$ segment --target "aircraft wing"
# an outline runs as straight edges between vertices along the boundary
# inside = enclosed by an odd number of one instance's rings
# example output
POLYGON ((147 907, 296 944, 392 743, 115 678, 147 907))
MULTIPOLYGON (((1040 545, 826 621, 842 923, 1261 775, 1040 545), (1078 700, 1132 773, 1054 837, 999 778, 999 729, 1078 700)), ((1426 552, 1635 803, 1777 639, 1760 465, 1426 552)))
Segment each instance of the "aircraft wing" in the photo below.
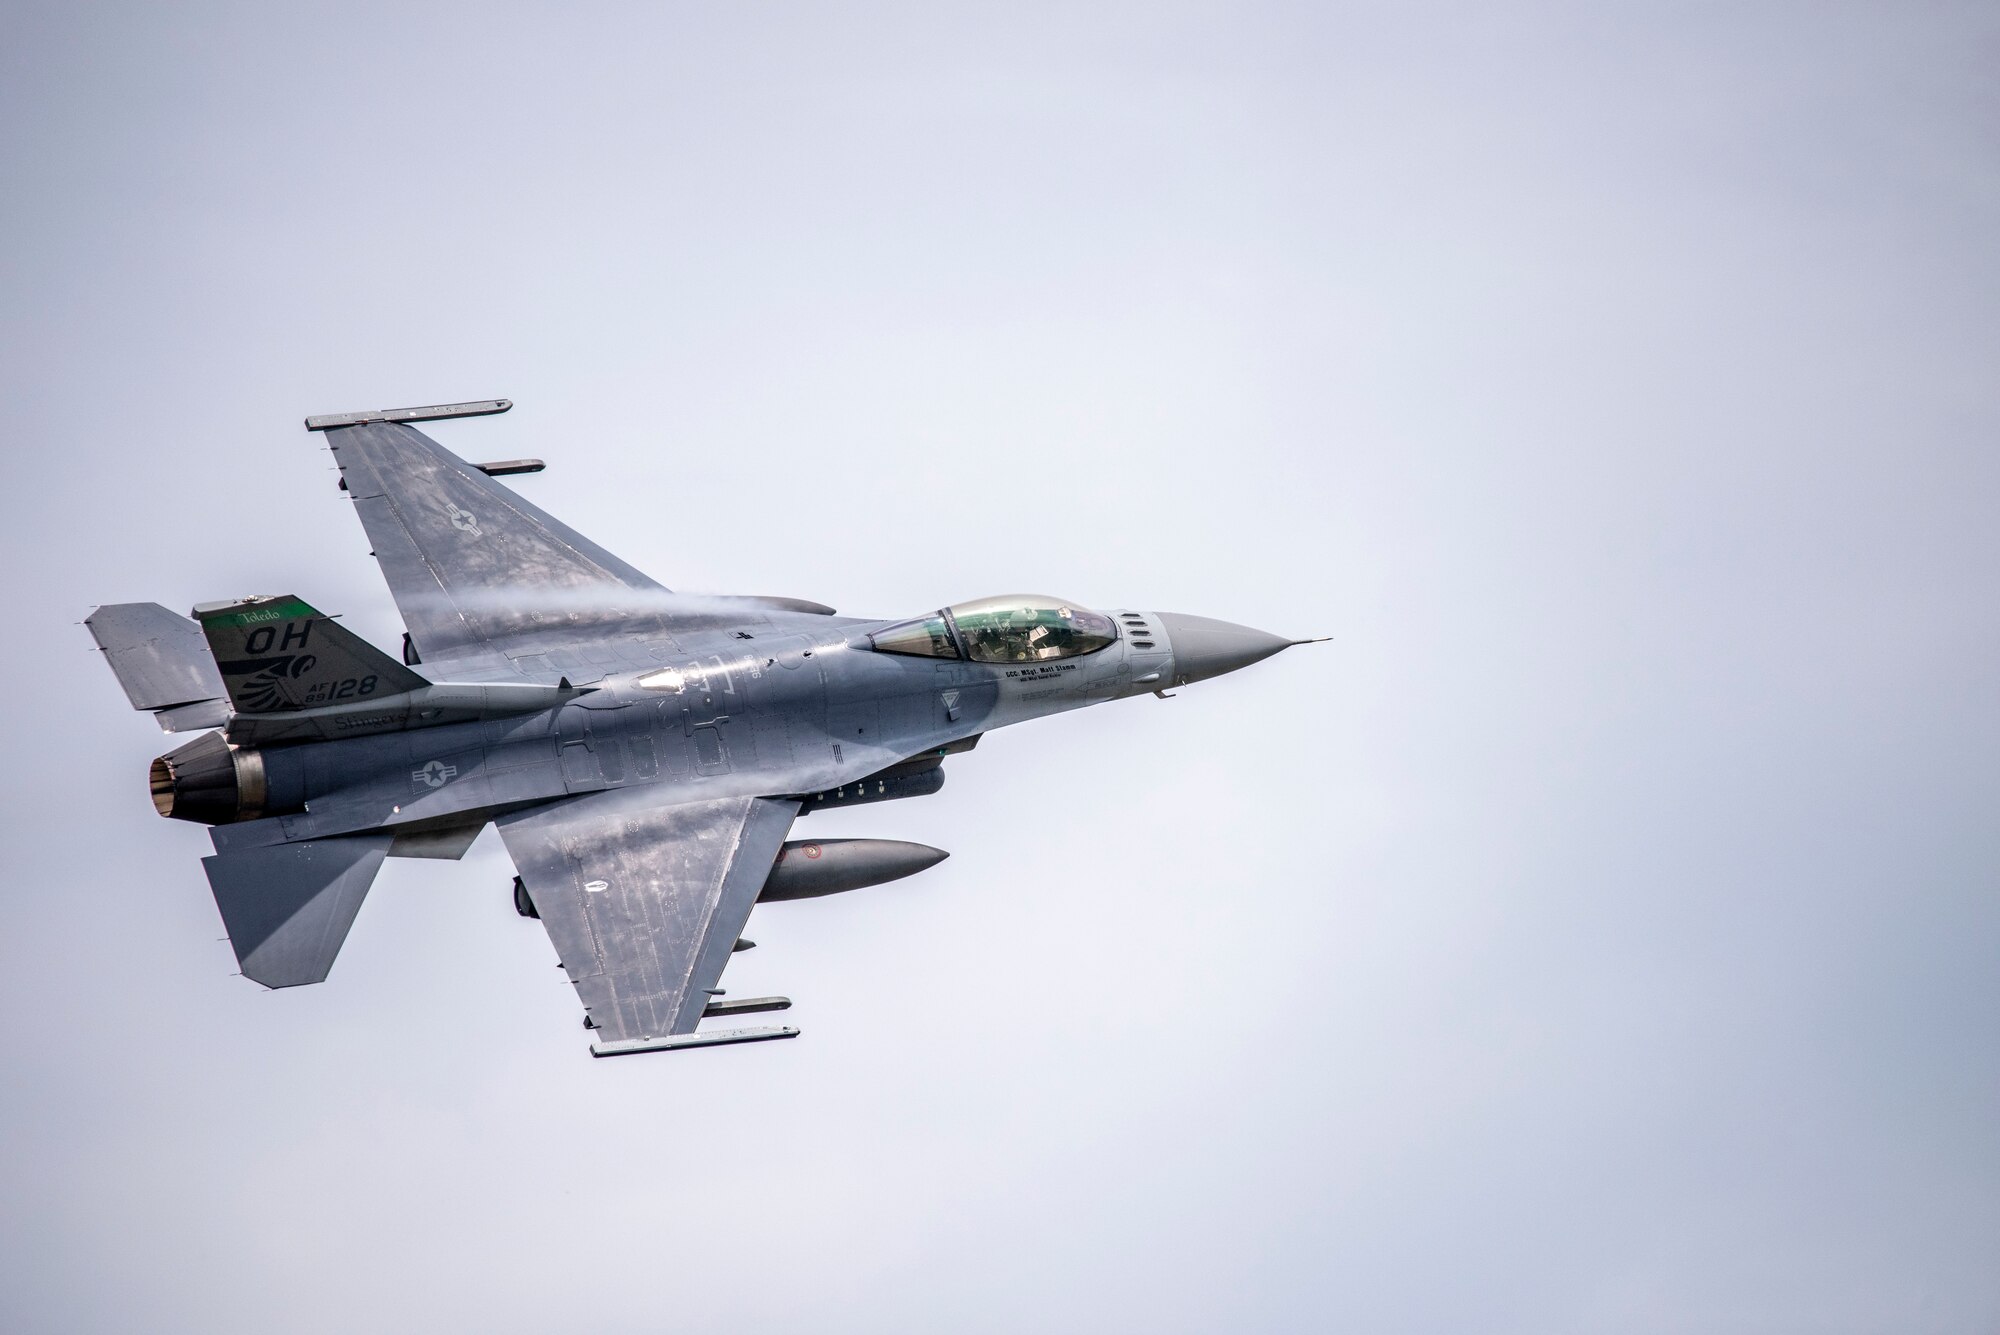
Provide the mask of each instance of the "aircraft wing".
MULTIPOLYGON (((646 789, 624 789, 572 797, 501 818, 495 823, 598 1036, 594 1056, 677 1046, 672 1036, 693 1034, 797 812, 797 801, 757 797, 726 798, 664 806, 646 789)), ((773 1028, 714 1037, 788 1037, 794 1030, 773 1028)))
POLYGON ((607 624, 626 631, 664 587, 405 424, 376 420, 327 428, 326 438, 420 657, 476 656, 483 651, 533 652, 523 642, 560 636, 572 639, 607 624))

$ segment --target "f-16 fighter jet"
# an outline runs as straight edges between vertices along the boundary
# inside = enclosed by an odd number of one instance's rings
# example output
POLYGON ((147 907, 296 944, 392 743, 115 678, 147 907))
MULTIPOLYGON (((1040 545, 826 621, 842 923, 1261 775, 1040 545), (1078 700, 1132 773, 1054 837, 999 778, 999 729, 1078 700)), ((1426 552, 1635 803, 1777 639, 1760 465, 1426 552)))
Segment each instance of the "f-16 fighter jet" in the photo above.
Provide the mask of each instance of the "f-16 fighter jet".
POLYGON ((816 809, 936 793, 944 760, 999 726, 1218 676, 1302 643, 1226 622, 1172 613, 1094 610, 1061 598, 1018 594, 976 599, 906 619, 854 619, 797 598, 678 596, 492 478, 539 469, 538 460, 467 464, 409 423, 503 412, 512 404, 493 401, 306 418, 328 443, 407 629, 399 662, 291 593, 203 603, 186 619, 155 603, 102 605, 86 623, 135 708, 152 712, 167 732, 214 729, 151 762, 151 799, 161 815, 211 826, 207 878, 244 975, 273 989, 324 981, 384 857, 458 858, 491 822, 516 865, 515 908, 545 927, 581 1000, 597 1057, 795 1036, 792 1026, 699 1029, 704 1018, 787 1009, 786 998, 725 999, 718 983, 755 903, 861 888, 916 873, 946 856, 922 845, 876 840, 786 841, 796 816, 816 809))

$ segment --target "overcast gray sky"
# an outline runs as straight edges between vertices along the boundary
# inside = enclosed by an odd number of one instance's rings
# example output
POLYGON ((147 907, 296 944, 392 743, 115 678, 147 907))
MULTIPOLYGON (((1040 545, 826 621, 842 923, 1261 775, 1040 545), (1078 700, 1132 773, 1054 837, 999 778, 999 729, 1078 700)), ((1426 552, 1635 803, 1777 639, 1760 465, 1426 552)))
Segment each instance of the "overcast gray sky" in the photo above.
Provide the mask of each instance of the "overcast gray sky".
POLYGON ((2000 11, 1976 4, 1342 8, 1322 5, 25 5, 0 3, 0 368, 11 625, 0 947, 0 1327, 16 1332, 741 1331, 1990 1332, 2000 1328, 2000 645, 1993 600, 2000 559, 2000 11), (511 911, 506 855, 489 832, 462 864, 390 863, 327 985, 270 994, 238 978, 201 873, 202 830, 153 816, 144 767, 168 743, 125 703, 77 622, 97 603, 297 592, 387 647, 401 627, 305 414, 501 395, 517 410, 434 433, 469 457, 545 456, 524 493, 674 588, 797 595, 880 616, 1016 589, 1336 637, 1222 681, 992 735, 935 798, 810 817, 802 832, 921 839, 956 856, 907 883, 758 911, 728 986, 796 997, 794 1043, 594 1063, 545 935, 511 911))

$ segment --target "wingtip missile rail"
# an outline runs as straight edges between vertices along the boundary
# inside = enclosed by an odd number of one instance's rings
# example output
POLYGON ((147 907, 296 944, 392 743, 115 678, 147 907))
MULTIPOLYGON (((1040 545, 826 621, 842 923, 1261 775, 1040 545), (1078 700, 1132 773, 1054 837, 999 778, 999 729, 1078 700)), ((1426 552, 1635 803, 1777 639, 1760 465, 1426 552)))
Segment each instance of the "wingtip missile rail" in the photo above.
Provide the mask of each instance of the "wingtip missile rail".
POLYGON ((663 1051, 794 1038, 801 1032, 794 1026, 770 1026, 738 1029, 709 1031, 599 1042, 590 1044, 591 1056, 599 1058, 663 1051))
POLYGON ((508 398, 406 408, 366 410, 305 417, 304 423, 307 430, 315 432, 382 422, 415 422, 490 415, 508 412, 514 404, 508 398))

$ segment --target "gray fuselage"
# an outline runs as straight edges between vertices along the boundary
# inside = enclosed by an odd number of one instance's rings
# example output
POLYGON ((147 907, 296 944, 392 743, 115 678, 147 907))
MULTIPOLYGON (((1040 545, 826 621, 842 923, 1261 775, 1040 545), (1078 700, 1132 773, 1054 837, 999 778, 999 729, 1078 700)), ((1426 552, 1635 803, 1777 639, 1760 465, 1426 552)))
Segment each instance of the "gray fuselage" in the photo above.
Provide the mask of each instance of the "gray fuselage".
MULTIPOLYGON (((617 661, 599 661, 563 675, 581 692, 557 708, 355 737, 260 746, 264 791, 259 836, 246 827, 228 831, 228 843, 316 838, 371 829, 417 832, 461 827, 555 797, 637 785, 677 786, 672 802, 734 796, 795 796, 825 804, 935 791, 942 778, 900 786, 875 777, 955 748, 997 727, 1158 689, 1176 678, 1172 645, 1157 614, 1113 613, 1119 638, 1095 652, 1043 662, 985 663, 880 652, 871 647, 870 633, 894 623, 796 614, 767 615, 757 627, 708 630, 617 645, 617 661)), ((447 661, 423 666, 440 682, 458 681, 447 661)))

